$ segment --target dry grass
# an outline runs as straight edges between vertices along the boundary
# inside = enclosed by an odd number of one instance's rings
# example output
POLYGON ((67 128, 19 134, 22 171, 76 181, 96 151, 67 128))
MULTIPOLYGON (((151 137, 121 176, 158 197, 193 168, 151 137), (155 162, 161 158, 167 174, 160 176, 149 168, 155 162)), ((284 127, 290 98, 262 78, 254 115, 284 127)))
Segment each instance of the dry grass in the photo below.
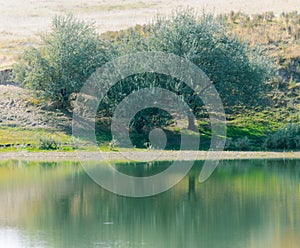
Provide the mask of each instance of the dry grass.
POLYGON ((38 44, 38 40, 37 38, 33 38, 29 39, 30 38, 22 39, 17 39, 9 38, 5 39, 0 37, 0 70, 11 68, 19 56, 23 53, 25 49, 31 46, 34 46, 38 44))
POLYGON ((249 41, 253 45, 258 44, 265 45, 269 51, 270 55, 275 56, 281 56, 285 58, 296 58, 300 57, 300 13, 292 12, 286 14, 282 14, 277 18, 273 12, 268 12, 260 14, 249 15, 239 12, 232 12, 225 16, 224 16, 230 27, 231 32, 245 40, 249 41))

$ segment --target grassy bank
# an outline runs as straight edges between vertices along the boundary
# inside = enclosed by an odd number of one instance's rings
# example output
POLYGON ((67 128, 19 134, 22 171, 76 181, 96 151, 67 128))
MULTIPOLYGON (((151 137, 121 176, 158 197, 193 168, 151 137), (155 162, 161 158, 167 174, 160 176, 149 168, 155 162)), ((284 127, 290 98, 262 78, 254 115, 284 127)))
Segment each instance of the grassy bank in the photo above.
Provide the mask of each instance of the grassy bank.
MULTIPOLYGON (((282 110, 282 112, 276 112, 269 110, 259 112, 249 111, 238 115, 233 119, 227 121, 227 140, 225 150, 240 151, 285 151, 294 149, 269 149, 263 145, 269 135, 284 127, 294 119, 282 110)), ((73 151, 77 149, 74 145, 72 134, 63 132, 44 129, 31 128, 9 127, 0 126, 0 152, 17 151, 30 151, 34 152, 43 151, 73 151), (56 143, 57 147, 46 146, 52 142, 56 143)), ((98 130, 97 135, 98 144, 101 151, 125 151, 131 149, 118 147, 118 144, 111 144, 111 132, 107 129, 98 130)), ((209 121, 200 121, 198 124, 200 135, 200 150, 209 150, 211 133, 209 126, 209 121)), ((181 133, 178 129, 169 127, 164 130, 167 134, 168 138, 167 150, 180 150, 181 133)), ((141 134, 135 134, 131 136, 132 142, 139 145, 133 151, 142 150, 149 150, 144 143, 145 136, 141 134)), ((75 142, 80 144, 80 150, 89 151, 96 150, 89 144, 83 140, 75 142)), ((195 136, 197 133, 190 131, 182 131, 188 135, 195 136)))

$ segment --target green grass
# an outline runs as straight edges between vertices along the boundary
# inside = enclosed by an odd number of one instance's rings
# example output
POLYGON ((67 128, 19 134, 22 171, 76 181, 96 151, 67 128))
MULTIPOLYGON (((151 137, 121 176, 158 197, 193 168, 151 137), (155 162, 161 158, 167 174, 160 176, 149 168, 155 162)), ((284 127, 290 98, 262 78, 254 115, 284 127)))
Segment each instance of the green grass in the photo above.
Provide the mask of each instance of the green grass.
POLYGON ((263 137, 267 134, 276 130, 280 128, 285 124, 274 116, 270 116, 270 113, 258 112, 260 113, 250 112, 246 113, 238 116, 232 121, 228 121, 227 126, 227 136, 231 138, 237 138, 246 136, 254 138, 263 137))
POLYGON ((73 141, 71 136, 59 131, 55 132, 51 130, 41 129, 31 129, 15 127, 6 127, 0 126, 0 145, 2 146, 9 145, 9 147, 1 147, 0 152, 15 151, 22 150, 35 151, 39 151, 38 147, 40 138, 50 137, 56 140, 62 144, 62 150, 65 151, 73 150, 73 141))
POLYGON ((281 109, 269 109, 262 111, 258 112, 252 111, 247 111, 244 113, 236 116, 234 120, 228 121, 227 126, 227 138, 232 140, 236 140, 243 137, 248 137, 252 144, 251 150, 265 150, 265 147, 263 145, 265 140, 268 135, 275 132, 280 129, 281 129, 291 122, 295 123, 299 121, 296 116, 291 114, 283 108, 281 109))
POLYGON ((52 130, 40 129, 31 129, 16 127, 5 127, 1 126, 0 129, 0 144, 16 144, 14 143, 24 144, 28 143, 29 144, 34 144, 38 142, 39 138, 43 136, 50 135, 54 138, 58 139, 62 142, 70 142, 72 137, 60 131, 54 132, 52 130))
MULTIPOLYGON (((70 152, 75 150, 73 139, 72 135, 60 131, 56 131, 44 129, 33 129, 16 127, 12 127, 0 126, 0 145, 2 146, 9 145, 9 147, 0 147, 0 152, 5 152, 20 151, 24 150, 32 152, 37 152, 42 151, 51 152, 51 150, 45 150, 39 149, 40 138, 51 138, 60 143, 61 147, 58 151, 70 152)), ((108 143, 109 136, 108 132, 103 132, 99 137, 102 141, 100 146, 100 150, 105 151, 110 151, 108 143)), ((78 140, 80 147, 75 149, 90 151, 97 151, 97 149, 91 145, 85 143, 85 141, 78 140)))
MULTIPOLYGON (((247 137, 251 140, 251 150, 263 150, 263 144, 267 135, 281 129, 295 118, 282 108, 275 111, 272 109, 262 111, 248 111, 242 114, 237 115, 234 119, 227 122, 227 139, 234 141, 240 138, 247 137)), ((23 147, 19 146, 15 147, 4 147, 0 148, 0 152, 26 150, 34 152, 41 151, 38 147, 40 137, 50 137, 59 141, 62 145, 60 151, 74 151, 73 139, 71 135, 59 131, 55 132, 43 129, 32 129, 5 127, 0 127, 0 145, 11 144, 31 144, 31 147, 23 147)), ((98 129, 96 136, 100 151, 138 151, 145 150, 144 142, 146 137, 142 134, 134 134, 131 138, 134 144, 137 144, 136 148, 128 147, 130 148, 116 146, 113 150, 109 145, 110 140, 111 142, 111 132, 107 129, 98 129)), ((200 150, 207 150, 210 145, 211 132, 209 122, 205 121, 199 121, 198 125, 200 133, 200 150)), ((168 139, 166 150, 179 150, 180 148, 181 134, 179 129, 175 127, 165 129, 168 139)), ((99 149, 80 140, 79 150, 92 151, 96 151, 99 149)), ((187 130, 182 131, 187 135, 194 136, 198 134, 187 130)))

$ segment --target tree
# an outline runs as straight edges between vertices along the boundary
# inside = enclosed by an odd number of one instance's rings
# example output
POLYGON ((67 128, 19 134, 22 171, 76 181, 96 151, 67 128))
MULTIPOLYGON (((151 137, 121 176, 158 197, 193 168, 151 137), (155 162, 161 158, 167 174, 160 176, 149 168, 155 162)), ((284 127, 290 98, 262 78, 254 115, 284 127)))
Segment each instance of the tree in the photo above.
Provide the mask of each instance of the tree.
MULTIPOLYGON (((268 88, 267 81, 271 74, 272 70, 270 61, 263 55, 259 48, 252 48, 248 43, 240 41, 237 37, 230 36, 227 32, 225 23, 211 14, 204 13, 198 17, 192 10, 178 12, 169 17, 161 17, 151 24, 130 29, 119 33, 117 37, 107 37, 104 41, 99 38, 93 25, 77 20, 72 16, 56 16, 53 20, 51 32, 42 36, 42 45, 38 48, 28 50, 15 67, 14 72, 17 79, 47 99, 51 100, 55 105, 61 108, 70 108, 70 95, 79 92, 84 83, 93 72, 104 63, 116 57, 139 51, 157 51, 171 53, 189 59, 207 74, 217 89, 227 112, 233 113, 236 107, 247 107, 264 106, 267 102, 267 93, 268 88)), ((112 113, 116 105, 129 94, 142 88, 161 87, 172 91, 181 97, 191 108, 191 114, 189 118, 189 129, 195 128, 192 112, 197 115, 200 111, 204 111, 201 100, 197 98, 192 89, 179 79, 175 79, 168 76, 155 73, 143 73, 131 76, 113 86, 108 95, 101 103, 100 108, 104 109, 100 114, 108 115, 112 113)), ((133 122, 141 130, 142 123, 147 123, 147 118, 163 120, 166 125, 170 116, 156 109, 150 109, 138 115, 133 122)))
MULTIPOLYGON (((204 13, 199 17, 191 10, 187 10, 178 12, 169 17, 162 17, 157 19, 154 23, 142 28, 132 29, 123 35, 118 47, 119 54, 133 53, 139 51, 159 51, 174 54, 189 59, 208 75, 217 89, 225 107, 226 111, 232 113, 236 107, 253 107, 266 105, 268 101, 267 96, 268 86, 267 82, 272 72, 272 68, 270 60, 266 58, 258 47, 253 48, 247 43, 227 34, 226 26, 222 20, 213 16, 214 15, 204 13)), ((192 90, 179 80, 163 75, 154 75, 147 73, 138 76, 138 80, 132 77, 131 82, 135 86, 135 81, 139 83, 139 87, 147 87, 150 85, 163 87, 173 91, 182 96, 196 115, 201 107, 201 101, 195 97, 192 90)), ((193 115, 189 115, 189 129, 195 128, 193 115)))
POLYGON ((270 60, 264 56, 258 47, 251 48, 248 43, 240 41, 239 38, 228 35, 224 22, 220 19, 216 18, 211 14, 204 13, 199 17, 191 10, 181 12, 177 13, 169 18, 160 18, 151 30, 149 46, 151 50, 173 53, 180 56, 187 58, 196 64, 199 68, 205 72, 215 85, 227 110, 235 106, 242 105, 249 107, 253 107, 261 104, 263 99, 266 99, 265 94, 267 90, 267 86, 266 82, 272 72, 270 60))
POLYGON ((71 15, 59 16, 54 17, 52 24, 51 32, 41 36, 41 47, 31 49, 25 52, 13 69, 16 80, 20 81, 26 86, 35 91, 41 96, 51 101, 56 107, 63 108, 70 108, 70 97, 72 93, 79 92, 84 83, 87 79, 97 68, 106 62, 105 46, 105 42, 99 39, 99 38, 92 23, 86 23, 75 18, 71 15))

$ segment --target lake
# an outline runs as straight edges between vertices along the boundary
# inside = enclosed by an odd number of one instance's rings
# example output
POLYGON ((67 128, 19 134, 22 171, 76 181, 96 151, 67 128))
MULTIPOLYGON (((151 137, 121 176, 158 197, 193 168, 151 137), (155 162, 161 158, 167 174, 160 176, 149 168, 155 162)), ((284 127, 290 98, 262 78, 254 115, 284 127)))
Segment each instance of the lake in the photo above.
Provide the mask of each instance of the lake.
MULTIPOLYGON (((259 248, 272 247, 289 248, 300 247, 300 160, 237 160, 235 161, 223 161, 210 179, 200 185, 198 178, 203 162, 199 161, 182 181, 170 190, 155 196, 144 198, 129 198, 113 194, 103 189, 91 180, 79 164, 74 162, 43 163, 20 161, 0 162, 0 247, 8 248, 45 247, 121 247, 188 248, 192 247, 217 248, 259 248)), ((115 167, 123 173, 142 176, 155 174, 168 166, 168 162, 150 164, 116 163, 115 167)))

